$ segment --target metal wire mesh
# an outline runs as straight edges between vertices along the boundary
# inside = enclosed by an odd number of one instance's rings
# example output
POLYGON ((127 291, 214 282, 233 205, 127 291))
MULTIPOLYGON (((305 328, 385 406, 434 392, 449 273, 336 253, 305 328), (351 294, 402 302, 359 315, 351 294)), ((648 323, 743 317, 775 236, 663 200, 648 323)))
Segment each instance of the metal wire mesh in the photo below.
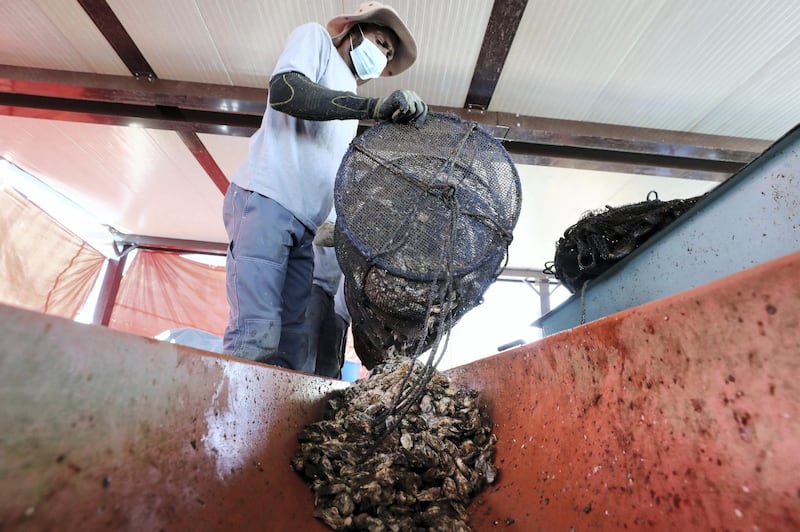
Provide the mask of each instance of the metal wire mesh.
POLYGON ((556 250, 553 262, 546 264, 545 272, 554 274, 557 279, 573 293, 581 289, 585 283, 593 280, 629 254, 691 207, 703 196, 665 201, 659 200, 656 196, 650 200, 651 191, 646 201, 617 207, 608 207, 587 213, 576 223, 567 229, 556 244, 556 250))
POLYGON ((431 113, 423 126, 382 123, 368 130, 351 145, 338 172, 334 195, 337 214, 335 241, 337 256, 345 276, 345 295, 352 317, 356 352, 367 367, 373 367, 394 352, 412 357, 419 341, 429 342, 444 324, 451 324, 480 301, 480 297, 502 269, 521 206, 521 189, 517 171, 503 146, 477 125, 447 114, 431 113))

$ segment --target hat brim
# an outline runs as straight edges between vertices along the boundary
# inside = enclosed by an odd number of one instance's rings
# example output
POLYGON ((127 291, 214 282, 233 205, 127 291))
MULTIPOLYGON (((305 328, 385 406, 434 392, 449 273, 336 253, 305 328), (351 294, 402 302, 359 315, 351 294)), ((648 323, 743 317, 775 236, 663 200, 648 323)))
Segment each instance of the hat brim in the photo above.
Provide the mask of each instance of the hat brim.
POLYGON ((338 46, 354 25, 361 23, 372 23, 392 29, 397 36, 399 42, 393 58, 388 64, 385 73, 389 76, 397 75, 409 68, 416 61, 417 50, 415 41, 411 33, 399 16, 394 10, 388 7, 378 7, 358 14, 336 16, 327 23, 327 29, 335 46, 338 46))

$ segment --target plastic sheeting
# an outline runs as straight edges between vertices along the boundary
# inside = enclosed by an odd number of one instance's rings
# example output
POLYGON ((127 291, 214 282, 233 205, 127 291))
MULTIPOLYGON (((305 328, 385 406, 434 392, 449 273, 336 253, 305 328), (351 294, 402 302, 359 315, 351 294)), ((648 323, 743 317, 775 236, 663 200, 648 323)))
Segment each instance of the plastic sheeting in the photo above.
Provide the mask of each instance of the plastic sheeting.
MULTIPOLYGON (((0 188, 0 303, 67 318, 74 319, 85 305, 102 269, 105 257, 64 227, 21 194, 10 188, 0 188)), ((114 306, 109 327, 129 333, 151 337, 170 336, 166 340, 215 352, 222 351, 217 339, 223 335, 229 312, 225 288, 225 267, 212 266, 189 259, 175 253, 140 250, 132 258, 121 282, 114 306), (168 335, 176 331, 183 331, 178 339, 168 335), (189 338, 185 331, 192 331, 189 338)), ((358 362, 352 346, 352 338, 348 335, 347 359, 358 362)))
POLYGON ((140 250, 132 261, 121 282, 109 325, 112 328, 149 337, 153 337, 169 329, 196 328, 222 337, 228 318, 228 306, 225 288, 225 268, 203 264, 172 253, 140 250))
POLYGON ((156 339, 171 343, 195 348, 217 353, 223 353, 223 338, 219 336, 198 329, 185 327, 183 328, 171 329, 163 332, 156 336, 156 339))
POLYGON ((66 229, 18 192, 9 188, 0 188, 0 297, 0 302, 73 320, 85 303, 102 267, 105 258, 81 239, 66 229))

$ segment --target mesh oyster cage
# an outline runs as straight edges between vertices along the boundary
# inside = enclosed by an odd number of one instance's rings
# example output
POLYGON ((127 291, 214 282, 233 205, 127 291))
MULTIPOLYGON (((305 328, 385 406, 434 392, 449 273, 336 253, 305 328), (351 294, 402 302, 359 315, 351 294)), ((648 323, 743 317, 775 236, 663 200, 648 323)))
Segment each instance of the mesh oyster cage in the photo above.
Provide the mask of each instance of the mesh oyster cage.
POLYGON ((338 261, 345 276, 345 297, 351 314, 355 348, 360 359, 370 369, 394 352, 410 357, 422 338, 428 345, 441 326, 448 326, 480 302, 481 296, 502 270, 521 207, 521 186, 515 166, 502 144, 476 124, 448 114, 431 113, 422 127, 385 122, 372 127, 354 140, 344 157, 335 181, 334 198, 337 217, 334 239, 338 261))
POLYGON ((697 203, 704 195, 683 199, 677 199, 665 201, 659 200, 656 193, 651 191, 646 200, 641 202, 591 211, 583 215, 578 222, 568 228, 557 242, 553 261, 545 264, 544 272, 553 275, 573 293, 582 289, 586 283, 596 278, 627 256, 697 203))

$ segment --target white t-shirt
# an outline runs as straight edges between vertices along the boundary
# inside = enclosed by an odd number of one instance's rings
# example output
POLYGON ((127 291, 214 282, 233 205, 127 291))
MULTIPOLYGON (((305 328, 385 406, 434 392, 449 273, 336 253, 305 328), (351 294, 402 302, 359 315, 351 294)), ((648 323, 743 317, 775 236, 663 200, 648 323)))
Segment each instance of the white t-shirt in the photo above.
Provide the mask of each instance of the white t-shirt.
MULTIPOLYGON (((268 106, 260 127, 250 140, 248 158, 231 180, 241 187, 261 194, 277 201, 313 232, 324 222, 333 205, 333 188, 336 175, 342 159, 357 131, 358 120, 308 121, 275 110, 268 106)), ((328 32, 318 23, 307 23, 296 28, 289 37, 272 75, 293 71, 303 74, 310 80, 330 89, 355 93, 357 89, 356 78, 335 48, 328 32)))

